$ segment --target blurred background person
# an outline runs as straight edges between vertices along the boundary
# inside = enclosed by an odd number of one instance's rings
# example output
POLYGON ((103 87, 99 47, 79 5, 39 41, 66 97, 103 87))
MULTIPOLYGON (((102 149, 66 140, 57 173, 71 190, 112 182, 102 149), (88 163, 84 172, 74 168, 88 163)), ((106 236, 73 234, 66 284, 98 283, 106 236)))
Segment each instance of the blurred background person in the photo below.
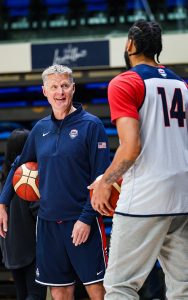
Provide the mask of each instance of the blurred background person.
MULTIPOLYGON (((36 218, 38 210, 39 202, 31 202, 25 201, 19 198, 16 193, 15 193, 10 204, 7 208, 9 218, 8 225, 10 230, 7 233, 6 238, 0 238, 0 244, 2 252, 4 266, 11 271, 13 278, 15 282, 17 297, 18 300, 42 300, 46 298, 46 287, 40 285, 35 282, 35 257, 36 233, 35 229, 36 225, 36 218)), ((25 142, 29 134, 29 130, 25 129, 15 129, 11 134, 7 141, 5 153, 5 159, 3 163, 0 183, 2 188, 13 163, 17 156, 21 154, 25 142)))

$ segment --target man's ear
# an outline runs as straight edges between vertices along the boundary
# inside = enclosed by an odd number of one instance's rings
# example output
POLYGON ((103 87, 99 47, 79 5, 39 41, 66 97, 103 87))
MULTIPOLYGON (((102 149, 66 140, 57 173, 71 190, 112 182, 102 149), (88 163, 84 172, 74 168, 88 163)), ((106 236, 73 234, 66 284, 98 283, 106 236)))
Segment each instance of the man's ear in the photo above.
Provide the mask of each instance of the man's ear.
POLYGON ((134 43, 132 39, 129 39, 127 42, 127 51, 130 52, 132 51, 132 46, 133 48, 134 43))
POLYGON ((46 93, 45 88, 46 87, 42 86, 42 91, 44 96, 46 97, 46 93))

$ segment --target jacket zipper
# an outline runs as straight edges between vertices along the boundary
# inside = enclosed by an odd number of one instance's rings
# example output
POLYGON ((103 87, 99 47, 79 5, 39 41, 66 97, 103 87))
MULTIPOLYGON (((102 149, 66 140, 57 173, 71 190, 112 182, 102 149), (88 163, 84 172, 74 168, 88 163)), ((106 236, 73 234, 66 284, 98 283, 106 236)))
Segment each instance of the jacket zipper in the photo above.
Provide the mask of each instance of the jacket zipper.
POLYGON ((56 145, 56 149, 55 149, 57 153, 57 151, 58 145, 61 131, 63 122, 63 119, 59 127, 58 128, 57 132, 56 145))

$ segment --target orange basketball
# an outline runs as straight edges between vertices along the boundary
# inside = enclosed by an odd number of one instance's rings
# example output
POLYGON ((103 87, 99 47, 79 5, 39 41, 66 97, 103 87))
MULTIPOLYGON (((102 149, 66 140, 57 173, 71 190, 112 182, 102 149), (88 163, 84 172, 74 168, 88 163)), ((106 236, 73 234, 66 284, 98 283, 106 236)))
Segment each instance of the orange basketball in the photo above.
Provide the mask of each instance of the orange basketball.
MULTIPOLYGON (((115 209, 117 204, 118 198, 119 200, 119 195, 121 191, 121 187, 122 179, 118 180, 117 182, 113 183, 111 193, 110 198, 109 200, 110 204, 115 211, 115 209)), ((93 190, 90 190, 90 198, 92 198, 93 190)), ((102 176, 101 174, 96 180, 99 180, 102 176)), ((113 212, 110 212, 110 216, 113 216, 113 212)))
POLYGON ((40 196, 38 187, 39 185, 38 170, 38 166, 36 162, 26 162, 16 169, 16 170, 13 177, 13 186, 16 193, 19 197, 25 200, 30 201, 35 201, 39 200, 40 196))

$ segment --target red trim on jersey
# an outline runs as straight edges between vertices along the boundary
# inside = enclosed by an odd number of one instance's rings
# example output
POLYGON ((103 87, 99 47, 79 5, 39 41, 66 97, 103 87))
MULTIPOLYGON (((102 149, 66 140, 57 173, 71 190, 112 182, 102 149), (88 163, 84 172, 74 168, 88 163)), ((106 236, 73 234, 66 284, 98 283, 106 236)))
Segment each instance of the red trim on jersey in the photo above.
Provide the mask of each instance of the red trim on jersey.
POLYGON ((117 76, 109 83, 108 90, 108 98, 110 107, 111 115, 111 119, 114 124, 119 117, 131 117, 139 120, 139 109, 144 101, 145 93, 145 87, 144 83, 142 79, 136 72, 132 71, 127 71, 117 76))
POLYGON ((101 216, 97 217, 97 219, 101 235, 102 244, 103 252, 104 260, 107 267, 108 260, 107 249, 107 241, 106 237, 105 228, 103 220, 101 216))

